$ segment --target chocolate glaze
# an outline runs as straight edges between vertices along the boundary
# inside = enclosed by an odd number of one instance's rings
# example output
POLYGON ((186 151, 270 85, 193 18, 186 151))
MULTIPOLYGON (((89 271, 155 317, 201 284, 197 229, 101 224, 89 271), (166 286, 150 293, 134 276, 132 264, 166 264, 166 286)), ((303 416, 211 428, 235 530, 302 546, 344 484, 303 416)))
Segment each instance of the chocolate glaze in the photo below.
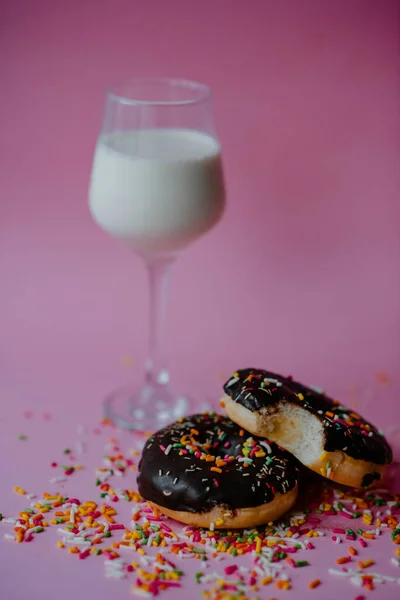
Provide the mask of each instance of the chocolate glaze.
POLYGON ((145 444, 139 466, 138 485, 139 493, 146 499, 172 510, 194 512, 206 512, 219 504, 232 511, 239 508, 254 507, 271 502, 277 492, 285 494, 296 485, 298 473, 295 459, 288 453, 274 444, 245 432, 228 418, 213 413, 193 415, 170 425, 151 436, 145 444), (226 465, 220 466, 221 473, 210 470, 217 467, 216 460, 231 457, 226 465), (249 447, 252 463, 245 467, 243 460, 249 447), (257 446, 264 456, 256 457, 253 451, 257 446), (211 455, 215 457, 215 461, 208 461, 204 458, 211 455), (183 447, 181 441, 183 436, 187 436, 183 447), (182 450, 186 450, 188 454, 182 454, 182 450), (266 443, 265 447, 260 442, 266 443))
POLYGON ((259 369, 244 369, 235 373, 224 385, 224 391, 231 399, 253 412, 257 412, 264 407, 272 407, 285 402, 300 406, 317 417, 323 425, 325 437, 324 450, 329 451, 341 450, 351 457, 379 464, 389 464, 392 460, 392 450, 385 439, 374 426, 366 421, 358 414, 344 407, 321 392, 302 385, 291 378, 279 375, 259 369))

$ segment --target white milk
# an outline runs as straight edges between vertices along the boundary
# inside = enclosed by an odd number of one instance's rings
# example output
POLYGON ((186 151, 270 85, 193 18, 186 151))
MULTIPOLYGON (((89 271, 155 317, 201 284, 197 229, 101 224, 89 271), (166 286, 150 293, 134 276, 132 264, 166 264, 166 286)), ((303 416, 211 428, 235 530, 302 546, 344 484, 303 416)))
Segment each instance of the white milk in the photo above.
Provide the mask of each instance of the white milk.
POLYGON ((210 229, 221 217, 224 207, 224 189, 220 146, 215 138, 197 131, 182 129, 145 129, 141 130, 117 132, 100 136, 95 153, 91 179, 89 204, 92 216, 99 226, 139 252, 172 252, 187 245, 210 229))

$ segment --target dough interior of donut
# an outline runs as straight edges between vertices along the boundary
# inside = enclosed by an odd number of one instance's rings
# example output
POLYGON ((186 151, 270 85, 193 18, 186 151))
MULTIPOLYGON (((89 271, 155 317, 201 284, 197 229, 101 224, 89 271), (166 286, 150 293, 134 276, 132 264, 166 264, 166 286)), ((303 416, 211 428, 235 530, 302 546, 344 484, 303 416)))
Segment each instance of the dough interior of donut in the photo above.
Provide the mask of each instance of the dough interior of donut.
POLYGON ((382 480, 387 470, 387 465, 352 458, 341 450, 328 452, 324 450, 325 437, 323 427, 318 418, 312 414, 295 405, 280 403, 276 405, 263 407, 258 412, 253 412, 232 400, 229 396, 224 396, 222 402, 230 418, 255 435, 268 437, 270 441, 277 443, 295 456, 306 466, 318 473, 340 483, 353 487, 368 487, 382 480))
POLYGON ((272 441, 278 443, 295 456, 304 464, 311 464, 318 460, 323 452, 323 426, 319 419, 312 414, 294 405, 284 404, 262 407, 259 412, 252 412, 225 395, 223 401, 231 418, 253 434, 267 437, 272 441))

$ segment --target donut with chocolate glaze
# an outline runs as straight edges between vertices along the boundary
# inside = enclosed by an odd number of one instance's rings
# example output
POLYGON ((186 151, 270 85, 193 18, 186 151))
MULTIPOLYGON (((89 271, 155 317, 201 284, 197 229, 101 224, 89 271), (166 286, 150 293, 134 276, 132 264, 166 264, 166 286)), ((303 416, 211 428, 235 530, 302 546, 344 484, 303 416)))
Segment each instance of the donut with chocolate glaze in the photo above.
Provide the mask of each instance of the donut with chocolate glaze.
POLYGON ((187 524, 211 529, 253 527, 276 520, 291 508, 297 497, 298 470, 295 459, 284 450, 264 439, 253 437, 228 418, 212 413, 193 415, 175 422, 152 435, 145 444, 139 464, 138 487, 141 496, 167 516, 187 524))
POLYGON ((392 450, 385 439, 372 424, 363 419, 360 415, 328 397, 320 390, 307 387, 289 378, 259 369, 243 369, 234 373, 224 385, 225 395, 221 401, 231 419, 253 434, 266 437, 292 453, 301 463, 327 478, 347 486, 368 488, 383 478, 388 464, 392 462, 392 450))

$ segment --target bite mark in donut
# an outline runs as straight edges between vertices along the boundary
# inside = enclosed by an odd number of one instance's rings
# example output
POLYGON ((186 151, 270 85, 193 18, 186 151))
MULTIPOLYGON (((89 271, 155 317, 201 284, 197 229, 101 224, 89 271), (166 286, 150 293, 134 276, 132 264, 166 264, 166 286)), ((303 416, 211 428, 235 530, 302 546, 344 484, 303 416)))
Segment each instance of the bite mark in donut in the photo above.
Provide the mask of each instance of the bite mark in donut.
POLYGON ((388 463, 392 461, 392 451, 385 439, 374 426, 363 419, 360 415, 328 397, 318 390, 307 387, 291 379, 259 369, 244 369, 234 373, 224 386, 225 395, 224 400, 229 417, 254 434, 268 437, 292 453, 304 464, 324 476, 344 484, 356 487, 368 487, 383 477, 388 463))
POLYGON ((147 440, 139 465, 138 488, 141 495, 152 504, 157 506, 165 513, 183 522, 199 526, 220 528, 231 527, 252 527, 278 518, 292 506, 297 496, 297 483, 298 471, 295 460, 284 450, 264 439, 254 438, 229 419, 213 413, 194 415, 178 421, 157 432, 147 440))

